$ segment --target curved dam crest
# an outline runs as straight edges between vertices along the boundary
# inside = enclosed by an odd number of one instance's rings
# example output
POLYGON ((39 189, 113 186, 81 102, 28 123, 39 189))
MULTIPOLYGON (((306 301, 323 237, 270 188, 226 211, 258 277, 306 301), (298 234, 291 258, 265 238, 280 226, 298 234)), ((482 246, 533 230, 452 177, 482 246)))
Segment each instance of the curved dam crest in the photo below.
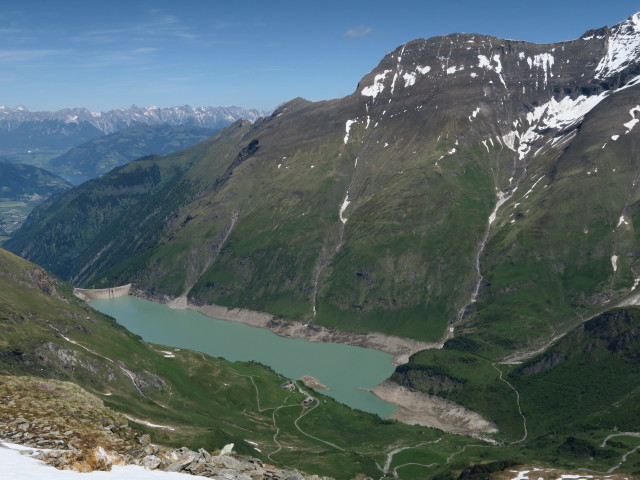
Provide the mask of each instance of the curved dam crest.
POLYGON ((96 289, 90 289, 74 288, 73 294, 84 300, 105 299, 111 299, 128 296, 132 285, 131 283, 124 285, 110 288, 96 289))

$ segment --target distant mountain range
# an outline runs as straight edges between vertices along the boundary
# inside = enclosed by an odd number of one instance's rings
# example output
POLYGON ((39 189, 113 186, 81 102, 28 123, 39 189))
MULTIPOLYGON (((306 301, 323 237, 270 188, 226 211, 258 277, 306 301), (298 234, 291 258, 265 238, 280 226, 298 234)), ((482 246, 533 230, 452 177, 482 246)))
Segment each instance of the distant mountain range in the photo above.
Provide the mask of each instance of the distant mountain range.
POLYGON ((226 107, 192 107, 187 105, 172 107, 134 107, 97 113, 83 108, 72 108, 49 112, 31 112, 21 105, 14 109, 0 105, 0 153, 22 163, 28 163, 47 168, 48 161, 85 142, 136 125, 168 125, 173 126, 184 125, 217 131, 239 119, 254 121, 266 113, 256 110, 232 106, 226 107))
POLYGON ((171 107, 159 107, 155 106, 139 107, 134 105, 127 109, 117 109, 104 112, 92 112, 85 108, 71 108, 54 111, 31 112, 23 106, 19 106, 14 109, 4 106, 0 106, 0 131, 9 131, 14 130, 24 123, 49 121, 60 122, 64 124, 89 124, 105 135, 136 124, 153 125, 188 125, 219 129, 237 120, 242 118, 254 121, 267 113, 254 109, 248 109, 234 106, 220 107, 203 106, 199 107, 193 107, 186 105, 171 107))

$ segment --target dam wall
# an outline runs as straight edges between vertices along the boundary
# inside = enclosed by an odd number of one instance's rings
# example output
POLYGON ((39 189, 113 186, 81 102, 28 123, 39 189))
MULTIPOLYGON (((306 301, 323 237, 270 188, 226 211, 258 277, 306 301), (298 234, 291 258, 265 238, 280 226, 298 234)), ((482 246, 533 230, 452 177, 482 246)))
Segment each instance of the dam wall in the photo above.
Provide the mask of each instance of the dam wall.
POLYGON ((75 295, 86 300, 97 299, 109 299, 126 296, 129 294, 132 284, 126 284, 126 285, 109 288, 99 289, 88 289, 74 288, 74 294, 75 295))

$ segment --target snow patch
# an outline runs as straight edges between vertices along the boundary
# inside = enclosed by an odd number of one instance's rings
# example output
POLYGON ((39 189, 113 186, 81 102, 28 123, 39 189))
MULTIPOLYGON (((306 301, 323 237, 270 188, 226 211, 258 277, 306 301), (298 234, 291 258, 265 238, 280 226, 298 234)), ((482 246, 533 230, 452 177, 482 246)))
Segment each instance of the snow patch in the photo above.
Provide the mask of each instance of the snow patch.
POLYGON ((624 123, 624 125, 627 129, 627 133, 629 133, 635 126, 639 121, 640 123, 640 119, 639 119, 635 117, 635 113, 640 113, 640 105, 637 105, 637 106, 631 109, 629 113, 631 114, 632 120, 626 123, 624 123))
POLYGON ((529 190, 522 198, 528 198, 529 194, 532 193, 532 192, 535 187, 544 177, 544 175, 537 180, 529 190))
POLYGON ((347 120, 345 126, 346 136, 345 134, 344 140, 344 144, 347 144, 349 137, 351 125, 354 123, 356 123, 357 120, 347 120))
POLYGON ((481 68, 491 68, 491 63, 489 60, 489 58, 484 55, 478 55, 479 62, 478 66, 481 68))
POLYGON ((339 211, 339 217, 342 223, 346 225, 347 219, 344 215, 343 215, 349 204, 351 203, 349 199, 349 192, 347 192, 347 193, 339 211))
MULTIPOLYGON (((391 94, 393 94, 394 93, 395 85, 398 75, 397 71, 394 75, 391 86, 391 94)), ((389 99, 389 104, 391 101, 391 99, 389 99)))
POLYGON ((386 70, 382 73, 378 74, 374 77, 374 81, 373 85, 363 88, 361 94, 364 96, 369 96, 375 99, 377 95, 381 93, 384 89, 384 85, 383 83, 385 79, 387 74, 391 72, 391 70, 386 70))
POLYGON ((551 70, 555 60, 554 56, 548 53, 544 53, 536 55, 531 60, 530 56, 527 60, 530 68, 536 67, 538 68, 542 68, 544 73, 544 83, 546 87, 549 76, 553 78, 553 74, 551 70))
MULTIPOLYGON (((11 444, 4 443, 3 446, 8 448, 0 448, 0 477, 4 480, 92 480, 100 479, 107 480, 185 480, 185 474, 178 472, 168 472, 157 470, 148 470, 141 466, 131 465, 124 466, 113 465, 111 471, 97 471, 85 473, 69 470, 60 470, 26 454, 20 452, 25 449, 11 444)), ((200 476, 189 476, 189 480, 198 480, 207 478, 200 476)))
MULTIPOLYGON (((504 79, 502 75, 502 67, 500 58, 500 54, 495 54, 490 60, 487 56, 483 55, 478 55, 479 64, 477 65, 481 68, 485 68, 486 70, 495 71, 498 75, 502 84, 507 88, 504 79), (495 65, 491 64, 495 61, 495 65)), ((492 83, 491 81, 488 83, 492 83)))
POLYGON ((618 255, 612 255, 611 257, 611 261, 613 269, 614 272, 618 271, 617 270, 618 255))
POLYGON ((620 227, 622 224, 627 225, 629 225, 628 221, 625 219, 624 214, 620 216, 619 221, 616 228, 620 227))
POLYGON ((607 91, 600 94, 588 97, 582 95, 574 99, 568 96, 563 98, 558 102, 554 97, 548 102, 535 108, 533 111, 528 113, 526 117, 529 127, 524 133, 515 135, 519 138, 520 144, 517 151, 521 160, 528 154, 534 142, 542 137, 538 132, 542 130, 551 129, 562 130, 581 121, 585 116, 607 96, 607 91))
POLYGON ((417 66, 416 69, 419 73, 424 75, 424 74, 428 73, 431 69, 431 67, 430 66, 426 66, 422 67, 423 66, 417 66))
POLYGON ((621 135, 612 135, 611 138, 613 141, 617 141, 620 136, 621 135))
POLYGON ((502 136, 502 139, 505 145, 509 148, 514 151, 516 151, 516 141, 518 140, 519 136, 518 132, 516 130, 502 136))
POLYGON ((488 221, 490 226, 495 220, 497 215, 498 210, 504 203, 510 199, 512 194, 507 195, 503 192, 501 191, 497 193, 498 200, 492 213, 490 215, 488 221))
POLYGON ((601 60, 596 68, 595 79, 603 79, 614 75, 620 72, 631 63, 640 56, 640 12, 638 12, 612 29, 612 34, 608 40, 608 47, 606 55, 601 60))
POLYGON ((416 74, 412 72, 409 72, 402 75, 405 82, 405 88, 409 86, 411 86, 415 84, 416 78, 416 74))

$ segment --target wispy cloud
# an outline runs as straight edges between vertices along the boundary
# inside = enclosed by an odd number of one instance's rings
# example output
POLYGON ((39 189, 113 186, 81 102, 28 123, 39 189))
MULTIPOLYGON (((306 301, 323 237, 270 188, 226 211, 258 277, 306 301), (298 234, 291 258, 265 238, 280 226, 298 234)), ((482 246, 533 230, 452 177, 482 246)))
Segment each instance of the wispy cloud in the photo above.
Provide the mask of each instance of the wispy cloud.
POLYGON ((178 17, 164 13, 158 10, 153 10, 149 12, 148 17, 140 22, 124 24, 110 28, 94 30, 87 30, 72 38, 78 42, 89 42, 97 44, 102 44, 119 43, 125 40, 129 41, 133 39, 140 41, 146 41, 164 39, 178 39, 190 41, 195 41, 199 40, 199 36, 189 27, 182 24, 178 17))
POLYGON ((63 55, 71 52, 73 50, 67 49, 4 49, 0 51, 0 61, 13 62, 24 62, 38 60, 48 57, 63 55))
POLYGON ((252 21, 244 21, 240 22, 234 21, 219 21, 212 24, 213 28, 218 29, 234 29, 255 28, 259 28, 266 27, 268 23, 258 20, 252 21))
POLYGON ((342 37, 349 38, 359 38, 367 36, 373 34, 373 28, 368 26, 360 25, 346 31, 342 35, 342 37))

